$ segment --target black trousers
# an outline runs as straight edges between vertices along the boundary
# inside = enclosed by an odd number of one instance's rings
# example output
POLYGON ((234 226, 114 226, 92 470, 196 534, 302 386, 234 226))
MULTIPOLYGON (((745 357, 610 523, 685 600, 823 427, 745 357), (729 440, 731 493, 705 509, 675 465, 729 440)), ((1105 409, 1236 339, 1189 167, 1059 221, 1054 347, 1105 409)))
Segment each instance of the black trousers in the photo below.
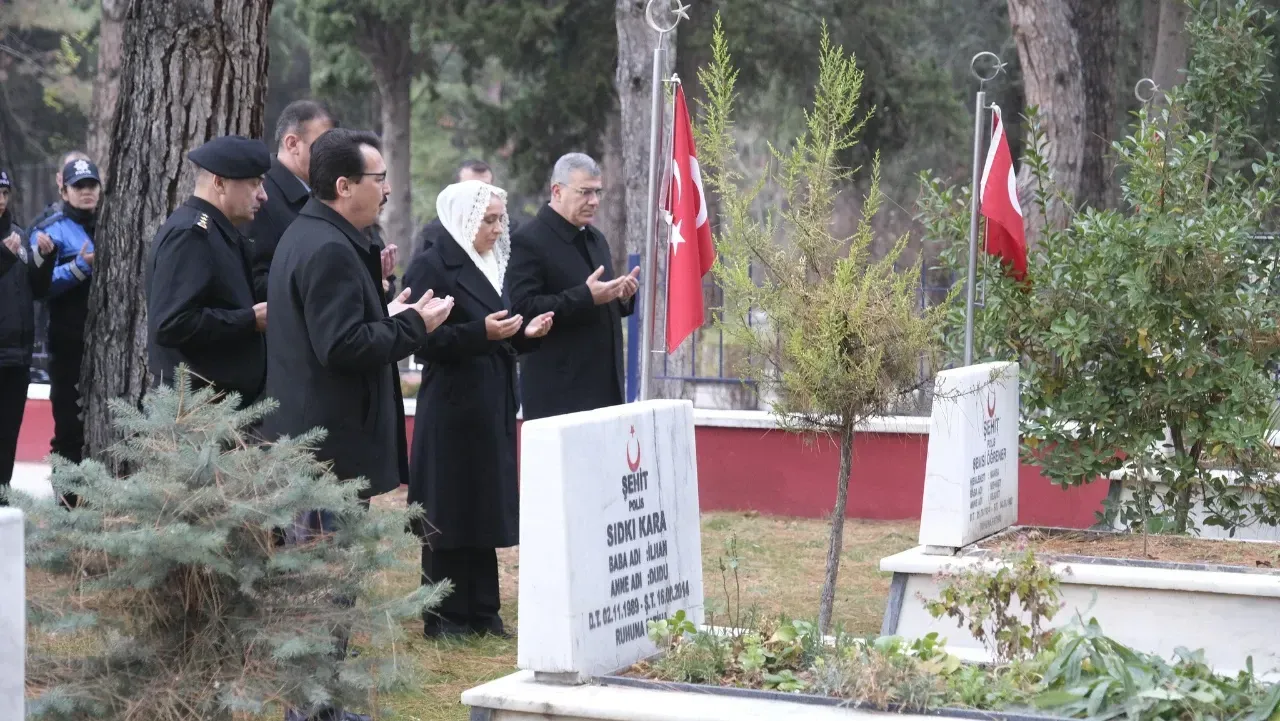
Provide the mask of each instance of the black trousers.
MULTIPOLYGON (((7 487, 10 483, 15 463, 20 430, 25 410, 29 380, 29 367, 25 366, 0 367, 0 485, 7 487)), ((0 506, 7 505, 3 498, 0 498, 0 506)))
POLYGON ((49 370, 51 387, 50 398, 54 422, 54 435, 51 441, 51 451, 75 463, 79 463, 83 459, 84 431, 80 402, 81 398, 79 389, 83 352, 83 345, 73 344, 59 344, 50 354, 49 370))
POLYGON ((499 614, 500 604, 496 550, 492 548, 431 549, 424 544, 422 554, 423 583, 432 583, 448 579, 453 583, 454 589, 437 608, 427 613, 423 618, 427 627, 445 622, 479 631, 503 632, 503 625, 499 614))

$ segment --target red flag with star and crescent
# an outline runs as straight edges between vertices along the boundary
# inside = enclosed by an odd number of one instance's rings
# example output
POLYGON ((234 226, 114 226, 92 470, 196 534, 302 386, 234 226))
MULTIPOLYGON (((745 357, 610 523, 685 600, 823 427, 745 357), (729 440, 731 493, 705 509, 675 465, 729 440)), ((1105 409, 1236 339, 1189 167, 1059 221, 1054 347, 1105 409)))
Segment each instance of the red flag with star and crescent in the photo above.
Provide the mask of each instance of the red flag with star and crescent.
POLYGON ((986 219, 986 253, 1001 258, 1008 274, 1020 282, 1025 278, 1027 270, 1027 247, 1023 217, 1018 198, 1011 154, 1006 137, 999 107, 993 105, 993 134, 981 182, 981 199, 980 212, 986 219))
POLYGON ((671 216, 672 227, 669 244, 667 295, 667 323, 666 336, 667 352, 671 354, 695 330, 703 325, 704 313, 702 279, 715 263, 715 252, 710 228, 703 184, 697 159, 691 123, 682 87, 677 84, 675 96, 672 172, 667 208, 671 216))

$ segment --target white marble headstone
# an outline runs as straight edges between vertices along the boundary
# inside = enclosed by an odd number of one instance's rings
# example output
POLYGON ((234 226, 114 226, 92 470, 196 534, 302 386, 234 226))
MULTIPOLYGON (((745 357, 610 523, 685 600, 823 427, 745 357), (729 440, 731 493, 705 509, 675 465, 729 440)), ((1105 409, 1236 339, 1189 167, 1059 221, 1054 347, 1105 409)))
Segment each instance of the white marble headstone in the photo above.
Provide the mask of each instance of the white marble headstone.
POLYGON ((926 467, 919 542, 923 546, 944 549, 960 548, 1016 524, 1018 511, 1018 481, 1019 403, 1018 364, 997 362, 942 371, 936 376, 926 467))
POLYGON ((25 648, 25 559, 23 515, 18 509, 0 508, 0 719, 24 719, 25 648))
POLYGON ((527 422, 522 426, 518 667, 575 682, 618 671, 657 652, 647 635, 647 620, 665 619, 682 609, 694 624, 703 624, 703 596, 699 506, 692 406, 688 401, 654 400, 527 422))

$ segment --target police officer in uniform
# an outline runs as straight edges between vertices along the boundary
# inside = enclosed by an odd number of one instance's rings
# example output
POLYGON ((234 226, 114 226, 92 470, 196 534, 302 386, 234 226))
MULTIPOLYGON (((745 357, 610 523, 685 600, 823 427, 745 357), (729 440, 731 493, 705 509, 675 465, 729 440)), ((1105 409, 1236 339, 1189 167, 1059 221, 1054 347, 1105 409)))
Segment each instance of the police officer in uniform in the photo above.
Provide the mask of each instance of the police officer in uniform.
MULTIPOLYGON (((48 345, 50 353, 50 397, 54 420, 54 436, 51 442, 52 452, 77 464, 82 458, 84 441, 79 389, 89 295, 95 256, 94 238, 101 187, 98 169, 88 160, 78 159, 66 164, 62 171, 61 204, 59 210, 34 226, 28 241, 29 247, 35 247, 50 239, 55 247, 56 260, 48 296, 48 345)), ((76 500, 68 495, 63 500, 72 505, 76 500)))
POLYGON ((266 303, 255 303, 250 247, 236 227, 247 225, 267 200, 262 178, 271 167, 270 153, 263 141, 237 136, 224 136, 213 140, 190 152, 188 157, 199 169, 194 193, 161 225, 152 244, 147 279, 149 363, 157 382, 172 384, 177 365, 184 362, 190 370, 195 388, 211 385, 220 392, 238 392, 243 408, 258 399, 264 387, 266 368, 265 332, 267 319, 266 303))

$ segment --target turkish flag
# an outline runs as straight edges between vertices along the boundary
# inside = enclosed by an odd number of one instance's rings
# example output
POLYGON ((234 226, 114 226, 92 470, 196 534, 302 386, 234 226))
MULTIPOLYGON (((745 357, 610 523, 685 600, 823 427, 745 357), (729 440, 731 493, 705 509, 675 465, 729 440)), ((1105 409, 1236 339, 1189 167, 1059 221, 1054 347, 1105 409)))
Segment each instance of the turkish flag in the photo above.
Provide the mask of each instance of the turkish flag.
POLYGON ((987 156, 981 183, 981 199, 980 212, 986 219, 986 252, 1002 258, 1008 273, 1021 282, 1025 277, 1027 270, 1027 247, 1023 217, 1018 198, 1012 159, 1005 134, 999 107, 993 105, 993 136, 987 156))
POLYGON ((672 178, 667 205, 672 227, 669 243, 667 290, 667 319, 666 340, 668 353, 672 352, 695 330, 703 325, 704 317, 702 279, 714 264, 715 254, 708 218, 707 206, 694 143, 691 123, 682 87, 677 84, 675 96, 672 178))

